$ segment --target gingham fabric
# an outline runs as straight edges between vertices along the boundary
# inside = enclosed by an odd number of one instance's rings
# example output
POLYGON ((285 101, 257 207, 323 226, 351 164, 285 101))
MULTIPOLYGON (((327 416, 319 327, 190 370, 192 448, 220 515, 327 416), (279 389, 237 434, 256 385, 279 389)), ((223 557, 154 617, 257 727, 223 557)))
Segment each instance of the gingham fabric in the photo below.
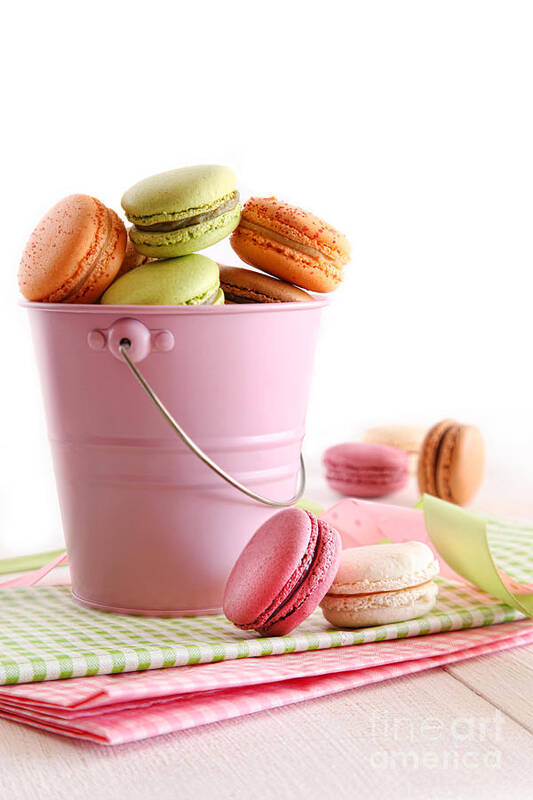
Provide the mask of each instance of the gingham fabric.
MULTIPOLYGON (((106 744, 119 744, 321 696, 512 647, 533 642, 533 621, 523 618, 519 611, 472 587, 441 579, 438 606, 430 615, 409 622, 350 631, 333 631, 319 611, 289 636, 266 639, 235 629, 223 616, 166 620, 128 617, 84 609, 73 602, 66 586, 8 588, 0 592, 0 684, 19 684, 0 688, 0 717, 70 736, 106 744), (423 635, 453 630, 445 636, 423 635)), ((487 530, 492 556, 506 584, 513 592, 530 593, 533 570, 533 526, 487 517, 487 530)))
POLYGON ((518 636, 533 636, 533 621, 522 620, 495 626, 457 631, 444 636, 438 634, 408 639, 391 640, 368 644, 364 647, 351 646, 311 652, 287 654, 282 657, 270 656, 259 659, 242 659, 148 671, 55 681, 22 684, 0 688, 0 703, 11 702, 37 707, 51 706, 50 713, 84 715, 89 710, 111 705, 116 710, 119 704, 149 701, 157 698, 267 683, 336 672, 370 668, 465 651, 518 636))
POLYGON ((526 593, 533 592, 533 525, 505 520, 488 515, 484 515, 487 523, 487 536, 492 556, 507 587, 512 593, 526 593))
POLYGON ((168 619, 131 617, 84 609, 72 600, 68 587, 58 586, 15 588, 0 591, 0 684, 8 684, 158 668, 330 648, 416 636, 432 633, 483 626, 520 619, 520 613, 476 589, 441 580, 437 608, 426 616, 411 621, 354 630, 337 631, 330 627, 319 610, 287 637, 260 638, 253 632, 241 632, 222 616, 168 619))
POLYGON ((249 661, 229 661, 223 664, 210 664, 131 675, 102 676, 6 688, 0 692, 0 716, 49 731, 102 744, 122 744, 331 694, 533 642, 533 623, 528 620, 487 629, 467 630, 442 636, 431 636, 408 642, 402 640, 345 649, 249 661), (158 697, 154 695, 156 675, 158 679, 158 697))

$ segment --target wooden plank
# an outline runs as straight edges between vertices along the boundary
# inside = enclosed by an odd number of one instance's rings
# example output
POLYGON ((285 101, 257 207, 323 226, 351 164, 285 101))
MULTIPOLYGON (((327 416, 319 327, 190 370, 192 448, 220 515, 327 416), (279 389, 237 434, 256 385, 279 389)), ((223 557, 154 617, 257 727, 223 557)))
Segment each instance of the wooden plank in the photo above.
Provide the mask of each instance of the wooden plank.
POLYGON ((19 800, 75 800, 96 797, 100 800, 163 798, 238 798, 255 795, 262 800, 293 798, 385 798, 462 798, 490 794, 491 800, 530 796, 533 736, 451 675, 441 670, 432 671, 292 706, 113 749, 76 742, 0 721, 0 797, 15 797, 19 800))
POLYGON ((502 711, 533 734, 533 644, 504 652, 485 656, 445 667, 446 672, 451 675, 502 711))

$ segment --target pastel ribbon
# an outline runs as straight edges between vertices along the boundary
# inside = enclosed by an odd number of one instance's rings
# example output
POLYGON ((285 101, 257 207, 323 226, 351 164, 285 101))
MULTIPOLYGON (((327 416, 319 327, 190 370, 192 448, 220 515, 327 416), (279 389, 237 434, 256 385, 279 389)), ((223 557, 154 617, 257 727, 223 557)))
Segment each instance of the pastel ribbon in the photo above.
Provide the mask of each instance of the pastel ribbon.
MULTIPOLYGON (((488 522, 484 516, 425 494, 415 509, 351 499, 344 499, 320 515, 340 532, 344 548, 381 543, 385 541, 398 542, 413 540, 421 541, 433 548, 440 564, 440 572, 443 577, 454 580, 465 579, 484 591, 527 616, 533 616, 533 584, 520 582, 510 576, 495 563, 490 547, 487 528, 488 522)), ((524 538, 524 546, 531 549, 531 562, 533 566, 533 528, 520 533, 524 538)))
POLYGON ((31 586, 36 584, 52 570, 66 562, 68 557, 66 552, 62 551, 59 555, 57 555, 46 564, 40 568, 24 574, 18 577, 0 583, 0 589, 11 587, 18 587, 31 586))
MULTIPOLYGON (((360 500, 350 498, 342 500, 319 516, 325 520, 340 532, 343 548, 365 545, 379 544, 389 541, 395 543, 418 540, 435 549, 426 529, 423 512, 416 509, 360 500)), ((456 581, 461 579, 459 575, 453 571, 447 562, 436 552, 435 554, 439 562, 441 576, 456 581)))
MULTIPOLYGON (((487 532, 487 520, 482 516, 428 495, 424 495, 422 505, 426 528, 433 543, 440 555, 454 570, 476 586, 529 617, 533 617, 533 584, 522 584, 510 577, 495 564, 490 548, 487 532)), ((533 537, 528 543, 528 547, 533 547, 533 537)))

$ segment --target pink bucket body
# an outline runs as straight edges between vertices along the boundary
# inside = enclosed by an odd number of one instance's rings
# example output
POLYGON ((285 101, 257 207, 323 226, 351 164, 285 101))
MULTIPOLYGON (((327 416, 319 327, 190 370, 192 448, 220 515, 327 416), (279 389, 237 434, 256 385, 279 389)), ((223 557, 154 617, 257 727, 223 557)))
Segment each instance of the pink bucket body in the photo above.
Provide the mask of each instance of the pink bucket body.
POLYGON ((323 300, 306 304, 252 305, 209 307, 83 306, 27 303, 41 378, 65 535, 71 566, 73 595, 82 603, 103 609, 135 614, 180 615, 220 612, 224 584, 239 553, 260 524, 277 510, 245 497, 205 466, 179 439, 146 396, 116 351, 121 338, 131 339, 130 355, 171 413, 199 447, 233 477, 259 494, 278 500, 290 499, 296 489, 315 343, 323 300))

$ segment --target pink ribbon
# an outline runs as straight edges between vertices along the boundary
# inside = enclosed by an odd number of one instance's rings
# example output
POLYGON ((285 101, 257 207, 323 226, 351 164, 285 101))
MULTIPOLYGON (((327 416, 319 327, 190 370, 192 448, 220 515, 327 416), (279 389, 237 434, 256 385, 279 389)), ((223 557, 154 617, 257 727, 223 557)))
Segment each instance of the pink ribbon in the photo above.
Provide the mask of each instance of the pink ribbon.
POLYGON ((38 569, 24 574, 18 577, 0 583, 0 589, 18 587, 31 586, 36 584, 56 567, 64 563, 67 559, 67 553, 65 552, 57 556, 44 566, 38 569))

